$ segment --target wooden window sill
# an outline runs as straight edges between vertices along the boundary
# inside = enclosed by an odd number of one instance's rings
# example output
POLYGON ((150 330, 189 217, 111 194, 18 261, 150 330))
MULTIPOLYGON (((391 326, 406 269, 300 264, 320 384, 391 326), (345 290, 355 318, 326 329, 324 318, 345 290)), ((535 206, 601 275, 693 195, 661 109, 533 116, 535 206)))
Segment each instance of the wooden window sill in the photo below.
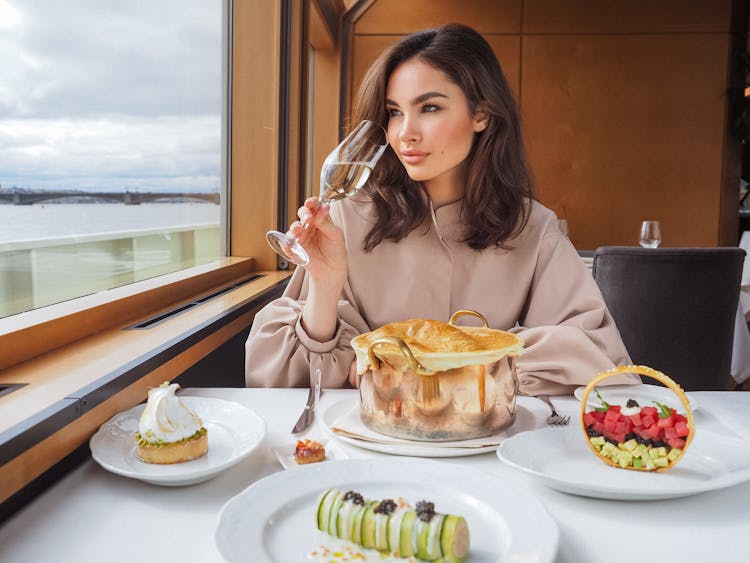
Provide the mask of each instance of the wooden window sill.
MULTIPOLYGON (((40 354, 0 371, 0 385, 23 384, 0 397, 0 502, 4 502, 37 477, 87 442, 100 425, 117 413, 128 409, 144 400, 148 389, 175 378, 216 348, 250 326, 256 311, 269 300, 281 294, 291 272, 251 272, 252 260, 227 259, 223 275, 208 271, 207 277, 224 282, 206 290, 205 280, 193 284, 193 294, 181 302, 164 300, 161 307, 151 309, 147 316, 145 304, 155 298, 141 295, 129 298, 138 315, 123 315, 116 324, 72 340, 46 353, 40 354), (186 302, 191 305, 174 315, 141 329, 128 328, 144 318, 181 308, 186 302), (243 283, 250 275, 259 275, 254 280, 243 283), (226 290, 210 297, 220 289, 226 290)), ((154 287, 157 294, 169 293, 183 295, 188 279, 174 279, 173 283, 154 287)), ((2 348, 7 350, 6 341, 16 341, 26 328, 17 326, 16 333, 0 333, 2 348)), ((92 309, 71 312, 74 317, 105 314, 92 309)), ((63 316, 56 319, 60 327, 76 324, 63 316)), ((113 306, 111 300, 102 305, 105 309, 113 306)), ((114 308, 126 306, 115 303, 114 308)))

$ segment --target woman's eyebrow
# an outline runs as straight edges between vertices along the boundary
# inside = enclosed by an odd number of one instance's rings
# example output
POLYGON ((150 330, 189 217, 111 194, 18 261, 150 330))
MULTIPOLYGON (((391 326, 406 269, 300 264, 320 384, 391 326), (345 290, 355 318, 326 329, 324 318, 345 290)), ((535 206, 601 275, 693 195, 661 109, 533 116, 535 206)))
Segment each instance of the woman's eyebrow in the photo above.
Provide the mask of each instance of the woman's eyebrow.
MULTIPOLYGON (((439 92, 433 91, 431 92, 427 92, 418 96, 411 101, 411 105, 416 105, 435 97, 448 98, 448 96, 439 92)), ((390 99, 386 99, 386 105, 394 106, 399 107, 398 103, 390 99)))

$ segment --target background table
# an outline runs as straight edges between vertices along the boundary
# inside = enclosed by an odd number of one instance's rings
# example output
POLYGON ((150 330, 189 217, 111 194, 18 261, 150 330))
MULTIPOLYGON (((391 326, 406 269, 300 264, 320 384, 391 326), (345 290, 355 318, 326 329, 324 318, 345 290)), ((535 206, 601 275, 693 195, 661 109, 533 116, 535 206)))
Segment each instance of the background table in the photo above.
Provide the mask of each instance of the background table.
MULTIPOLYGON (((267 434, 261 446, 249 457, 208 482, 188 487, 159 487, 109 473, 90 460, 82 465, 0 527, 0 560, 16 563, 61 562, 210 562, 219 560, 213 537, 219 511, 226 501, 260 478, 282 470, 271 450, 272 446, 293 449, 295 440, 289 433, 308 395, 305 389, 187 389, 184 394, 236 401, 256 411, 267 423, 267 434)), ((658 561, 663 562, 748 562, 747 538, 750 534, 750 482, 723 490, 679 499, 645 502, 608 501, 574 496, 554 491, 499 461, 494 452, 477 456, 440 459, 445 463, 455 464, 458 479, 464 466, 491 473, 501 480, 526 488, 541 499, 560 528, 559 563, 658 561)), ((750 392, 702 392, 694 394, 701 405, 695 415, 698 429, 727 424, 750 440, 750 392)), ((549 412, 547 406, 538 399, 523 397, 518 400, 542 424, 549 412)), ((355 390, 326 390, 322 398, 322 409, 346 397, 356 398, 355 390)), ((561 412, 571 414, 576 424, 579 402, 571 397, 552 398, 561 412)), ((350 457, 375 457, 384 455, 345 445, 340 446, 350 457)), ((313 428, 307 437, 322 437, 321 428, 313 428)))

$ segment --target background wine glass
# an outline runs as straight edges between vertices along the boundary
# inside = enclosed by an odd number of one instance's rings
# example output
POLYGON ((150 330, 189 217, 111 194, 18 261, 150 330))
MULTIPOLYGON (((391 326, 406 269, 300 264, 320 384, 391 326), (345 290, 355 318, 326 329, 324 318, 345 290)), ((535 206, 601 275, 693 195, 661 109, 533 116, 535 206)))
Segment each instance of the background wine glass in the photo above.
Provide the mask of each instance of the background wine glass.
POLYGON ((641 226, 640 235, 640 245, 645 248, 657 248, 661 242, 661 238, 660 225, 658 221, 643 221, 641 226))
MULTIPOLYGON (((325 159, 321 171, 318 205, 346 198, 356 193, 366 182, 373 168, 388 146, 386 133, 382 126, 372 121, 365 120, 359 123, 335 149, 325 159)), ((309 256, 296 237, 274 230, 267 232, 266 237, 269 244, 277 254, 297 265, 304 266, 309 262, 309 256)))

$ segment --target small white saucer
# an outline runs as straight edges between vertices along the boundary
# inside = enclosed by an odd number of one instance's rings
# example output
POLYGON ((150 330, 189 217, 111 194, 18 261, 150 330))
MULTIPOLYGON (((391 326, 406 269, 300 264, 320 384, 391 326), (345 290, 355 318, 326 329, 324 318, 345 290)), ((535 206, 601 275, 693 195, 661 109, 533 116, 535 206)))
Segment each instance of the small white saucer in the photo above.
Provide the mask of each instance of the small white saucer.
POLYGON ((288 469, 298 467, 304 467, 318 465, 330 461, 337 460, 348 459, 349 457, 334 440, 329 440, 325 442, 321 442, 325 448, 326 452, 326 459, 320 462, 305 464, 297 464, 294 459, 294 454, 296 443, 291 444, 287 447, 276 447, 272 448, 273 453, 283 468, 288 469))

